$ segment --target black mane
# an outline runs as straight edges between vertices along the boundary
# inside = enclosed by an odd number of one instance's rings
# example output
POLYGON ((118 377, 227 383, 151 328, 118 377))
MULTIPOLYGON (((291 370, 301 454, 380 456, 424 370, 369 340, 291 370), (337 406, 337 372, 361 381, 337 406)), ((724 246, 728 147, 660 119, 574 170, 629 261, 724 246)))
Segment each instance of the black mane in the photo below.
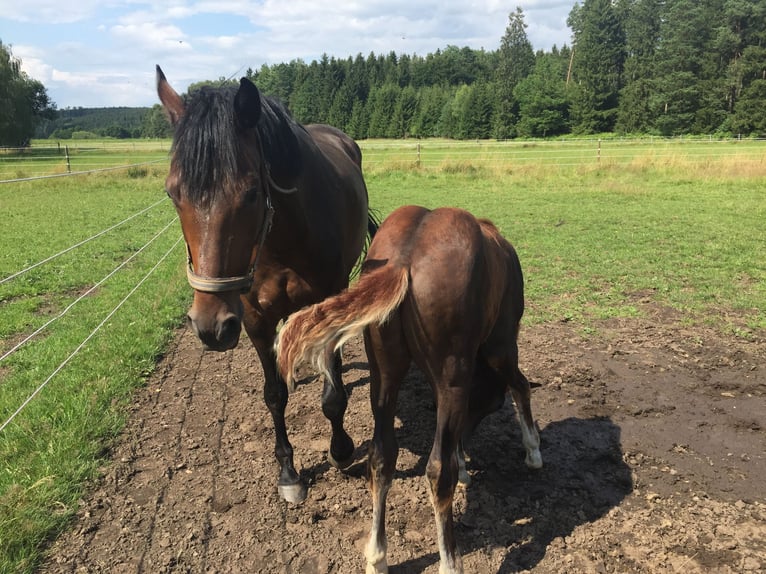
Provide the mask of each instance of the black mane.
MULTIPOLYGON (((176 129, 173 147, 173 159, 181 174, 190 200, 195 201, 205 200, 218 189, 224 188, 238 177, 238 168, 240 155, 255 152, 244 148, 235 115, 234 100, 238 88, 232 87, 219 88, 203 87, 192 94, 188 99, 185 111, 176 129)), ((294 177, 299 173, 301 164, 299 142, 296 131, 303 129, 291 116, 285 107, 274 99, 261 96, 261 114, 257 127, 263 147, 263 158, 274 176, 280 179, 294 177)))

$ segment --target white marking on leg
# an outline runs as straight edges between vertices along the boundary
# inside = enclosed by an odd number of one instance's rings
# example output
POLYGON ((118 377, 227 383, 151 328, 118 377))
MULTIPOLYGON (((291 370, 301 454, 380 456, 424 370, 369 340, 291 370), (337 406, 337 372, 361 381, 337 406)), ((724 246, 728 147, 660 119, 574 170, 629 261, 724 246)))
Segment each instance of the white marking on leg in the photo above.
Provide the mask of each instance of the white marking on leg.
POLYGON ((466 459, 464 450, 461 442, 458 446, 456 450, 457 459, 458 463, 458 482, 468 487, 471 483, 471 478, 467 471, 466 464, 466 459))
MULTIPOLYGON (((463 568, 462 559, 457 548, 454 555, 450 557, 445 539, 443 523, 440 519, 435 502, 435 498, 430 481, 426 479, 429 484, 429 489, 430 497, 434 512, 437 534, 437 540, 440 558, 439 574, 463 574, 463 568)), ((452 512, 451 508, 448 512, 452 512)))
POLYGON ((365 557, 367 562, 366 569, 366 574, 386 574, 388 570, 386 555, 387 553, 387 543, 384 534, 383 539, 383 543, 379 545, 380 533, 377 526, 380 522, 378 510, 373 509, 373 522, 369 540, 365 550, 365 557))
POLYGON ((388 574, 387 557, 387 541, 385 533, 385 516, 384 512, 388 487, 377 483, 379 484, 373 485, 373 504, 372 523, 370 535, 365 551, 366 565, 366 574, 388 574))
POLYGON ((278 493, 287 502, 295 504, 303 502, 306 498, 307 494, 307 487, 301 482, 291 485, 278 485, 278 493))
POLYGON ((542 468, 543 462, 539 448, 540 444, 539 435, 536 428, 532 425, 530 428, 527 424, 524 416, 519 416, 522 435, 522 442, 527 452, 525 462, 529 468, 536 469, 542 468))

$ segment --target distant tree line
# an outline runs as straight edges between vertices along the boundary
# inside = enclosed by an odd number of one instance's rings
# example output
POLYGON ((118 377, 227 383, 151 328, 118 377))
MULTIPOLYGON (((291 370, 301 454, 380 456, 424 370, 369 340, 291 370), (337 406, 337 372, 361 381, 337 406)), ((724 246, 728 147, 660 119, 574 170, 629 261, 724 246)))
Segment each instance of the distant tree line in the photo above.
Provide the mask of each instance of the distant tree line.
POLYGON ((361 56, 343 60, 325 56, 308 64, 299 60, 248 71, 248 75, 266 93, 282 98, 301 122, 325 121, 344 129, 355 138, 436 136, 463 139, 555 136, 565 134, 623 133, 670 135, 693 134, 766 134, 766 3, 762 0, 586 0, 573 6, 567 22, 573 33, 573 45, 534 53, 528 38, 522 9, 512 12, 499 49, 491 52, 450 46, 424 57, 394 54, 361 56))
MULTIPOLYGON (((309 63, 300 60, 248 69, 246 74, 266 94, 281 99, 301 123, 322 122, 333 124, 357 138, 447 137, 461 139, 532 137, 602 133, 676 135, 691 134, 766 135, 766 2, 762 0, 586 0, 574 4, 567 21, 572 33, 572 45, 534 52, 528 37, 522 8, 512 11, 498 49, 490 51, 448 46, 426 56, 370 53, 342 59, 325 55, 309 63)), ((171 132, 160 106, 142 110, 140 119, 126 108, 114 108, 88 127, 67 110, 46 130, 65 137, 67 130, 125 137, 167 137, 171 132)), ((221 79, 196 83, 190 91, 209 84, 218 85, 236 81, 221 79)))
POLYGON ((144 123, 148 112, 147 108, 116 107, 112 108, 68 108, 59 110, 55 120, 41 124, 36 135, 43 138, 66 139, 73 139, 93 137, 110 137, 118 139, 137 138, 145 137, 145 128, 144 123))

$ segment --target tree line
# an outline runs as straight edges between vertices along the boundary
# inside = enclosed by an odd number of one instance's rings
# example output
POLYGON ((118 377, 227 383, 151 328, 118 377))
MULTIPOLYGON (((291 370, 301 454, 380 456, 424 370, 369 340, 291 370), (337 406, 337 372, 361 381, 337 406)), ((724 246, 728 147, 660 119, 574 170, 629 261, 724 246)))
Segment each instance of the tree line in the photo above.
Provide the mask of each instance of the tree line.
POLYGON ((11 49, 0 40, 0 146, 22 146, 27 144, 32 136, 36 127, 41 122, 55 117, 55 105, 50 100, 42 83, 30 77, 21 70, 21 61, 13 56, 11 49))
POLYGON ((299 60, 248 71, 248 75, 265 92, 286 101, 298 120, 305 122, 324 121, 340 127, 356 138, 446 137, 458 139, 532 137, 604 133, 674 135, 691 134, 766 135, 766 3, 761 0, 586 0, 573 6, 567 22, 572 31, 573 45, 533 52, 521 7, 510 13, 508 24, 497 51, 488 51, 450 46, 426 56, 390 54, 340 59, 325 56, 308 64, 299 60))
MULTIPOLYGON (((521 7, 510 13, 506 30, 496 51, 447 46, 427 55, 361 53, 344 59, 325 55, 309 63, 299 59, 245 72, 265 94, 281 99, 301 123, 323 122, 333 124, 356 138, 444 137, 462 139, 537 137, 604 133, 674 135, 693 134, 766 135, 766 3, 762 0, 585 0, 574 4, 567 21, 572 33, 572 44, 535 52, 528 38, 524 14, 521 7)), ((159 104, 146 111, 140 125, 131 127, 130 136, 165 137, 170 131, 159 104)), ((189 92, 206 85, 226 85, 226 78, 190 85, 189 92)))

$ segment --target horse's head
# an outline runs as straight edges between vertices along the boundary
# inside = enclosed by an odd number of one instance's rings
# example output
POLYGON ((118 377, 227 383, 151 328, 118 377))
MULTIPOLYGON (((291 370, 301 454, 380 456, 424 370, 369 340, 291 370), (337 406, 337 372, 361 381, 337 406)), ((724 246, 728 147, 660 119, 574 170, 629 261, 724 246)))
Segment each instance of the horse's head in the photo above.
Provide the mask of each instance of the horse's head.
POLYGON ((239 340, 243 310, 240 294, 250 291, 258 249, 268 230, 272 213, 267 170, 263 160, 256 126, 261 113, 260 95, 255 85, 243 77, 238 88, 201 88, 184 101, 169 84, 158 65, 157 70, 157 87, 159 98, 175 130, 170 169, 165 188, 175 205, 186 241, 189 258, 187 273, 190 284, 195 290, 193 304, 188 315, 193 330, 208 348, 221 351, 235 347, 239 340))

